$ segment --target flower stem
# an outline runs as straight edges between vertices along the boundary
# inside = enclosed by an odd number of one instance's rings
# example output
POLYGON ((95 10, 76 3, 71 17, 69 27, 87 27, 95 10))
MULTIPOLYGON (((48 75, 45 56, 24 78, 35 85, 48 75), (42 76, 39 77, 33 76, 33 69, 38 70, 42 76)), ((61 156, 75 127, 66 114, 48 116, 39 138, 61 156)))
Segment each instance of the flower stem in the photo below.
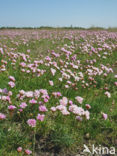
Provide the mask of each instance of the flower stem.
POLYGON ((35 136, 36 132, 36 128, 35 127, 34 132, 33 145, 33 156, 35 155, 35 145, 36 141, 35 136))

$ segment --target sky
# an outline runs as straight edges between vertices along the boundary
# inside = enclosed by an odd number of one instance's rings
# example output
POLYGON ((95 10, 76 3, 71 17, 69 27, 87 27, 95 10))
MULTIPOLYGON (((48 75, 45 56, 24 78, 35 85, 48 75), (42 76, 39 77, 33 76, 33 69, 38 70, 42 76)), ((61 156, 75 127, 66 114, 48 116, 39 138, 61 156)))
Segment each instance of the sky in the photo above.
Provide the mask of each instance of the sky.
POLYGON ((85 28, 93 26, 104 27, 117 27, 117 0, 0 0, 0 27, 2 26, 6 26, 13 27, 11 26, 20 27, 33 27, 48 26, 59 27, 66 26, 70 26, 85 27, 85 28))

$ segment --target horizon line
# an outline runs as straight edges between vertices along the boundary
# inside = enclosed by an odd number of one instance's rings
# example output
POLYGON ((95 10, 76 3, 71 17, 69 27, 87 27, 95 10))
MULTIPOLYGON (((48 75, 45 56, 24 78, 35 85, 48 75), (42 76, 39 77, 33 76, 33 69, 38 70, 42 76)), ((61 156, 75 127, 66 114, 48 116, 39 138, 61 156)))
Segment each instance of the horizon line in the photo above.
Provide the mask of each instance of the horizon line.
POLYGON ((57 28, 67 28, 76 29, 74 28, 79 29, 88 29, 92 28, 103 29, 115 29, 116 28, 117 30, 117 26, 110 26, 106 27, 100 26, 95 26, 93 25, 89 27, 75 26, 71 26, 73 25, 69 26, 0 26, 0 29, 4 29, 13 28, 19 29, 26 28, 38 29, 43 28, 54 28, 52 29, 57 28))

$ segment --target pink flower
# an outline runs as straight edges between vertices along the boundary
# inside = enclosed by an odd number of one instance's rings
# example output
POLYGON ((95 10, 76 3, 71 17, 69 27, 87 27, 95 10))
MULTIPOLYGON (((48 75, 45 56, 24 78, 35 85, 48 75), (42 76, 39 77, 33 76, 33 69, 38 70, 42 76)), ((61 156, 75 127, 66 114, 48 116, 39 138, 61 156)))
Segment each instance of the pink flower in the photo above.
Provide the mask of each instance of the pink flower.
POLYGON ((84 109, 81 107, 76 106, 78 105, 73 104, 69 106, 69 111, 70 111, 75 114, 79 116, 86 114, 85 113, 84 109))
POLYGON ((48 99, 46 98, 44 98, 44 102, 47 103, 48 101, 48 99))
POLYGON ((54 85, 53 81, 49 81, 49 83, 52 87, 54 85))
POLYGON ((27 53, 30 53, 30 49, 27 49, 27 53))
POLYGON ((18 152, 22 152, 22 147, 18 147, 17 150, 18 152))
POLYGON ((56 97, 55 98, 62 96, 60 92, 53 92, 52 95, 56 97))
POLYGON ((82 121, 82 117, 78 116, 76 116, 76 120, 81 121, 82 121))
POLYGON ((34 104, 36 104, 38 102, 34 99, 33 99, 29 101, 29 103, 34 104))
POLYGON ((69 88, 69 85, 65 85, 65 88, 69 88))
POLYGON ((68 102, 68 99, 65 97, 64 97, 60 100, 60 104, 66 106, 68 102))
POLYGON ((56 107, 52 107, 50 108, 52 112, 55 112, 56 111, 56 107))
POLYGON ((57 107, 56 105, 56 109, 62 111, 66 110, 66 106, 62 105, 58 105, 57 107))
POLYGON ((59 97, 62 96, 60 92, 57 92, 57 96, 59 97))
POLYGON ((14 88, 15 87, 15 83, 11 81, 8 83, 11 88, 14 88))
POLYGON ((36 127, 36 120, 34 119, 28 119, 27 124, 31 127, 36 127))
POLYGON ((25 72, 25 69, 21 69, 21 72, 25 72))
POLYGON ((38 114, 37 119, 38 120, 43 121, 45 116, 44 114, 40 115, 42 114, 38 114))
POLYGON ((106 90, 105 94, 109 99, 111 96, 111 94, 107 91, 106 90))
POLYGON ((75 97, 76 100, 80 103, 81 105, 83 101, 83 98, 79 96, 75 97))
POLYGON ((0 48, 0 52, 3 56, 3 53, 4 55, 3 48, 0 48))
POLYGON ((90 114, 89 111, 85 111, 84 114, 87 120, 91 119, 90 118, 90 114))
POLYGON ((47 106, 42 105, 40 106, 39 107, 39 111, 44 112, 48 111, 46 107, 47 106))
POLYGON ((48 94, 46 89, 40 89, 40 93, 45 94, 43 95, 47 95, 48 94))
POLYGON ((104 73, 105 78, 107 75, 107 73, 104 73))
POLYGON ((20 106, 22 109, 28 106, 27 105, 25 102, 24 102, 22 102, 20 106))
POLYGON ((7 96, 1 96, 0 99, 4 101, 7 101, 7 96))
POLYGON ((0 93, 3 93, 3 91, 0 87, 0 93))
POLYGON ((104 118, 105 121, 108 117, 108 115, 104 113, 102 113, 102 117, 104 118))
POLYGON ((12 111, 13 110, 17 108, 13 105, 9 105, 11 106, 8 106, 8 109, 12 111))
POLYGON ((25 67, 26 65, 26 63, 25 62, 21 62, 20 65, 21 67, 25 67))
POLYGON ((64 115, 69 115, 70 113, 71 112, 67 111, 67 109, 65 109, 60 112, 64 115))
POLYGON ((8 96, 12 96, 12 91, 9 91, 8 94, 8 96))
MULTIPOLYGON (((25 96, 29 98, 29 97, 33 97, 33 91, 27 91, 29 92, 25 92, 25 96)), ((23 93, 23 90, 22 91, 23 93)))
POLYGON ((1 89, 2 93, 7 94, 8 92, 7 88, 4 88, 2 91, 1 89))
POLYGON ((19 109, 18 108, 19 112, 23 112, 23 109, 19 109))
POLYGON ((58 78, 60 79, 58 80, 62 82, 64 80, 62 78, 58 78))
POLYGON ((9 101, 10 101, 10 97, 8 96, 6 96, 6 100, 9 101))
POLYGON ((28 149, 26 149, 25 152, 25 154, 29 155, 32 154, 32 151, 28 149))
POLYGON ((117 82, 113 83, 116 85, 114 86, 117 86, 117 82))
POLYGON ((2 120, 6 118, 6 117, 7 116, 2 113, 0 113, 0 120, 2 120))
POLYGON ((10 81, 14 81, 15 83, 15 78, 13 76, 9 76, 10 81))
POLYGON ((55 75, 56 71, 55 69, 51 68, 51 72, 53 76, 55 75))
POLYGON ((20 90, 19 93, 20 95, 24 95, 25 93, 25 91, 24 90, 20 90))
POLYGON ((48 56, 46 56, 45 60, 50 61, 51 61, 51 58, 48 56))
POLYGON ((72 105, 74 103, 70 100, 69 99, 69 104, 72 105))
POLYGON ((91 109, 91 106, 88 104, 85 105, 87 109, 91 109))

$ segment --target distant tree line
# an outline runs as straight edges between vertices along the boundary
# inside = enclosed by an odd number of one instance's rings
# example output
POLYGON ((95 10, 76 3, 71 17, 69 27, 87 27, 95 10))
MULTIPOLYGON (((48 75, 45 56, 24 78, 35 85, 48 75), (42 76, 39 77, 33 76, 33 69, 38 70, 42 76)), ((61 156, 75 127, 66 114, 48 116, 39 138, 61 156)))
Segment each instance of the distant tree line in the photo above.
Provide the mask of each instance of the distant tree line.
POLYGON ((88 28, 78 27, 74 27, 71 25, 72 26, 64 27, 55 27, 47 26, 33 27, 4 27, 0 26, 0 29, 41 29, 39 30, 44 29, 48 29, 46 30, 55 29, 60 29, 75 30, 104 30, 113 31, 117 31, 117 27, 111 27, 107 28, 101 27, 97 27, 93 26, 88 28))

